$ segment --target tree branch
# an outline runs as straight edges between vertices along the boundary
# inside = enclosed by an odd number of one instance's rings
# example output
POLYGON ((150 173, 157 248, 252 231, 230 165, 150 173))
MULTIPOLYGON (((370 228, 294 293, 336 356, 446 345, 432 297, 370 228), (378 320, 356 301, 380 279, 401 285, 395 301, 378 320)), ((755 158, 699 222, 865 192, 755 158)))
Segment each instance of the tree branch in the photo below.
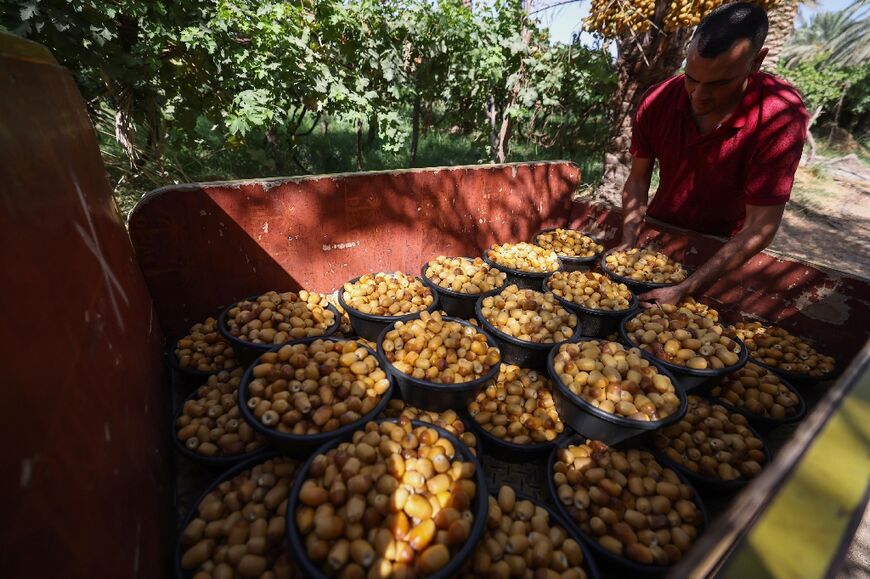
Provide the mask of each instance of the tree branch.
POLYGON ((531 16, 541 12, 562 6, 574 3, 578 3, 583 0, 562 0, 562 1, 539 8, 527 13, 531 16))
MULTIPOLYGON (((318 124, 322 116, 322 112, 318 112, 311 126, 308 130, 301 133, 295 133, 294 136, 307 136, 311 134, 318 124)), ((301 120, 297 127, 301 125, 301 120)))

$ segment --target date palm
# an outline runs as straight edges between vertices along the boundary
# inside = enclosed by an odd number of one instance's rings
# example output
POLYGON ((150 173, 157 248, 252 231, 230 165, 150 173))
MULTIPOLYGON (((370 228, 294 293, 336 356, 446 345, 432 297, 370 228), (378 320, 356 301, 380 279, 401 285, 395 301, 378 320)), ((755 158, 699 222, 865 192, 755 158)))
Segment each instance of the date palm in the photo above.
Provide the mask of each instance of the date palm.
POLYGON ((798 0, 783 0, 768 11, 769 29, 765 45, 769 51, 764 63, 764 68, 771 71, 775 70, 783 50, 794 33, 798 11, 801 4, 814 6, 815 2, 802 2, 798 0))
POLYGON ((785 66, 792 66, 812 60, 821 54, 827 55, 823 64, 834 66, 855 66, 870 62, 870 0, 858 0, 842 11, 818 13, 805 25, 798 28, 793 37, 783 50, 782 59, 785 66))

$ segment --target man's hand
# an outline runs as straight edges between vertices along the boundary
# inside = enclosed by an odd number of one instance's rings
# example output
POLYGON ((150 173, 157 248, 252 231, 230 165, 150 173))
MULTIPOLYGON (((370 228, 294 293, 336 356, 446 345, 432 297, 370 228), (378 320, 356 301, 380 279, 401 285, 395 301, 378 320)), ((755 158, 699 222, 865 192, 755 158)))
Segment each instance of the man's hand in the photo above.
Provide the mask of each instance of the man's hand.
POLYGON ((646 309, 656 304, 678 304, 684 297, 690 293, 690 287, 684 282, 676 285, 652 290, 644 293, 638 296, 639 307, 646 309))
POLYGON ((618 245, 614 246, 610 251, 617 252, 621 252, 626 251, 634 247, 634 244, 625 241, 621 241, 618 245))
POLYGON ((639 300, 648 301, 655 299, 662 303, 675 303, 687 295, 698 294, 717 281, 723 273, 739 268, 753 256, 764 249, 773 239, 781 221, 784 205, 776 206, 747 206, 745 223, 741 231, 727 242, 705 263, 688 278, 676 286, 651 291, 639 296, 639 300))
POLYGON ((612 248, 612 251, 626 251, 635 247, 637 243, 637 239, 633 237, 629 237, 624 234, 619 244, 612 248))

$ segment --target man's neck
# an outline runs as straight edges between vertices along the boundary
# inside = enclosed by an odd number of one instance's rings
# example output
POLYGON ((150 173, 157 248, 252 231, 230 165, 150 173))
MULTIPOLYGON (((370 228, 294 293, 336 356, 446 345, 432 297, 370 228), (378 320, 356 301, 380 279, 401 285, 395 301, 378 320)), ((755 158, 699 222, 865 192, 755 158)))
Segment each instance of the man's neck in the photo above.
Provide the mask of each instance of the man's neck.
POLYGON ((749 80, 748 76, 742 86, 741 90, 735 94, 727 104, 719 109, 710 112, 703 115, 697 115, 692 110, 692 115, 698 129, 701 134, 706 134, 717 129, 734 114, 744 97, 749 80))

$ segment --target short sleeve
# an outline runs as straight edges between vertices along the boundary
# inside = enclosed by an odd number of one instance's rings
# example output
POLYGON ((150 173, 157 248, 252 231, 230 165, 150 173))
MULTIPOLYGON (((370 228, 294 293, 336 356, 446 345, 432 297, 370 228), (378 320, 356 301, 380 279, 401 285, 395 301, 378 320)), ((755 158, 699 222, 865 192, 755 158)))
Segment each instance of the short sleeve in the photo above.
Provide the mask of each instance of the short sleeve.
POLYGON ((797 168, 800 161, 806 137, 808 120, 806 111, 799 97, 795 94, 796 102, 789 98, 786 106, 779 108, 774 114, 766 115, 767 119, 760 131, 758 144, 749 164, 745 188, 746 205, 769 206, 785 204, 789 200, 797 168))
POLYGON ((632 156, 646 159, 655 157, 651 135, 651 122, 648 104, 649 94, 648 92, 642 100, 633 119, 631 144, 629 150, 632 156))

